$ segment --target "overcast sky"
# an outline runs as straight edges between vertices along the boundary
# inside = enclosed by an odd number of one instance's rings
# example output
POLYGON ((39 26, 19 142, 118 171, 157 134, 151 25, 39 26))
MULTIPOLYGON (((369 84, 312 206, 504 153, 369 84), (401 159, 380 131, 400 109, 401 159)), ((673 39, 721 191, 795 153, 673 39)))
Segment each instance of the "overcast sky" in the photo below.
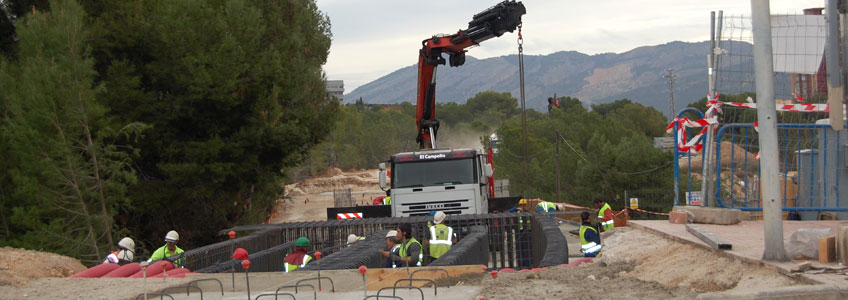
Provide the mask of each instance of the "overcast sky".
MULTIPOLYGON (((559 51, 571 50, 591 54, 610 52, 621 53, 640 46, 661 44, 673 41, 703 41, 709 39, 710 11, 723 10, 725 14, 750 15, 750 1, 738 0, 523 0, 527 13, 523 18, 524 53, 528 55, 544 55, 559 51)), ((498 0, 440 0, 418 1, 396 0, 317 0, 319 9, 329 16, 332 26, 333 40, 325 70, 329 79, 345 80, 345 94, 359 86, 374 80, 400 68, 416 64, 422 40, 438 33, 451 34, 466 28, 473 15, 499 2, 498 0)), ((506 33, 501 37, 485 41, 478 47, 469 49, 468 55, 478 58, 489 58, 517 53, 517 33, 506 33)), ((825 0, 771 0, 771 14, 800 14, 804 8, 824 7, 825 0)))

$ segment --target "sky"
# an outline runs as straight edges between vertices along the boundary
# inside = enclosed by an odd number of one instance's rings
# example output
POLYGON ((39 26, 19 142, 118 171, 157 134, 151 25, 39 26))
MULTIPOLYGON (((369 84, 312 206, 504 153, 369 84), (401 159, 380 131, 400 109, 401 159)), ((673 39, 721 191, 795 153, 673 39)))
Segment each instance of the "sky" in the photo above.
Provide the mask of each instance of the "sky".
MULTIPOLYGON (((750 1, 736 0, 523 0, 527 13, 523 19, 524 55, 545 55, 560 51, 576 51, 588 54, 619 53, 641 46, 662 44, 673 41, 695 42, 709 40, 711 11, 723 10, 725 15, 750 15, 750 1)), ((496 0, 439 0, 419 1, 397 0, 317 0, 318 8, 329 17, 333 34, 329 57, 324 69, 329 80, 344 80, 346 94, 363 85, 401 68, 416 64, 421 41, 436 34, 452 34, 466 27, 472 16, 500 2, 496 0)), ((467 55, 480 59, 517 54, 517 33, 513 32, 482 42, 478 47, 470 48, 467 55)), ((804 8, 824 7, 825 0, 772 0, 771 14, 801 14, 804 8)))

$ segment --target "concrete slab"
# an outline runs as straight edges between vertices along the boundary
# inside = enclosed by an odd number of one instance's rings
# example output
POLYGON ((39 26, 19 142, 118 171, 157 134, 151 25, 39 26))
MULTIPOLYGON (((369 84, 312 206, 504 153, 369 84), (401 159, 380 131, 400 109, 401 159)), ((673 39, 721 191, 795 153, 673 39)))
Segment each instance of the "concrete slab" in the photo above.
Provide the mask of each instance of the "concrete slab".
MULTIPOLYGON (((703 228, 716 234, 733 245, 733 249, 721 251, 714 249, 687 231, 684 224, 672 224, 665 220, 651 221, 647 220, 629 221, 628 225, 635 228, 651 231, 674 240, 688 243, 719 254, 761 265, 773 267, 779 272, 789 275, 794 275, 789 271, 801 263, 808 262, 829 267, 838 267, 837 263, 820 264, 817 260, 810 260, 800 261, 794 260, 786 262, 765 261, 761 259, 764 248, 764 230, 762 221, 743 221, 739 224, 731 225, 698 224, 703 228)), ((793 232, 801 228, 831 228, 835 231, 837 224, 844 221, 783 221, 784 237, 785 242, 793 232)), ((835 274, 803 274, 799 277, 815 284, 828 284, 843 287, 848 286, 845 275, 835 274)))
POLYGON ((737 224, 742 221, 742 211, 738 209, 718 208, 694 206, 678 206, 673 209, 673 212, 690 212, 694 218, 693 223, 712 224, 717 224, 726 225, 737 224))

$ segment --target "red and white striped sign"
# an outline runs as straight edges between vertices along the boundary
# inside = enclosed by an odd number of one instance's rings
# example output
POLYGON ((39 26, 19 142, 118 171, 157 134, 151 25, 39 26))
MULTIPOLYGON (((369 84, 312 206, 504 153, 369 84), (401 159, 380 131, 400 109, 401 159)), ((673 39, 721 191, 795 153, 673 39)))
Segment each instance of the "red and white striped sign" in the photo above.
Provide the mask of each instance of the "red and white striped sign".
POLYGON ((355 213, 337 213, 337 219, 341 220, 346 219, 362 219, 363 217, 363 213, 359 212, 355 213))

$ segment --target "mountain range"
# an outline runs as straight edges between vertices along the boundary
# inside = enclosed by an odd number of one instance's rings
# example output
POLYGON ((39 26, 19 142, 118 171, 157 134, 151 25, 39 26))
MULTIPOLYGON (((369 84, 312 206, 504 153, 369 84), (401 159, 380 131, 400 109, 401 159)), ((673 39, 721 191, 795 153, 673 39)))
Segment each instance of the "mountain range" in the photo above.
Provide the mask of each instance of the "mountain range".
MULTIPOLYGON (((709 41, 692 43, 676 41, 660 45, 639 47, 619 54, 609 53, 590 55, 574 51, 561 51, 546 55, 524 55, 525 97, 527 107, 541 111, 546 110, 547 98, 555 95, 576 97, 588 105, 609 102, 624 98, 656 108, 665 114, 669 112, 669 86, 666 79, 666 69, 673 69, 676 76, 674 87, 676 110, 706 96, 708 87, 707 68, 707 56, 710 46, 709 41)), ((482 91, 510 92, 518 100, 520 94, 518 54, 482 59, 478 59, 468 56, 465 65, 455 68, 439 65, 437 72, 436 102, 450 102, 465 103, 467 99, 482 91)), ((414 104, 416 96, 417 66, 412 64, 359 87, 344 96, 345 102, 350 103, 362 98, 365 103, 387 104, 407 101, 414 104)), ((752 65, 751 60, 734 62, 739 65, 752 65)), ((750 47, 750 44, 744 43, 735 47, 750 47)))

